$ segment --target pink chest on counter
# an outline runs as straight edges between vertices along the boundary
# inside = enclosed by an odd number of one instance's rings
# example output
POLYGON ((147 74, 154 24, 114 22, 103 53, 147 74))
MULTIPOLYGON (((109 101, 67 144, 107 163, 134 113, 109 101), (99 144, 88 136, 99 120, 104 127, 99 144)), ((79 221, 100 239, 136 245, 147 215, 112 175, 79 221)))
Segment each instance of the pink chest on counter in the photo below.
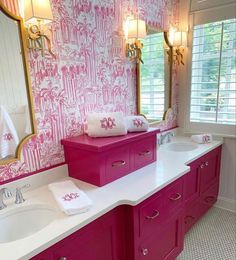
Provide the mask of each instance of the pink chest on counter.
POLYGON ((86 135, 82 135, 61 140, 64 147, 66 163, 68 164, 69 176, 98 186, 102 186, 126 175, 155 161, 156 161, 156 135, 160 130, 151 128, 146 132, 134 133, 130 133, 124 136, 100 138, 92 138, 86 135))

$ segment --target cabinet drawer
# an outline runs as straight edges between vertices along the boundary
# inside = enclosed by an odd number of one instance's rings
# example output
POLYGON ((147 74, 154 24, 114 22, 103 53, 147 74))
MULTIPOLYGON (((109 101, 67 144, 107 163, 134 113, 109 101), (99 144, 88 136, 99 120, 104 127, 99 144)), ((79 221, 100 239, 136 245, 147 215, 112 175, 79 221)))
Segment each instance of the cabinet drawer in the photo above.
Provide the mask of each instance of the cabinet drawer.
POLYGON ((109 182, 119 178, 127 174, 130 170, 130 159, 129 148, 126 144, 125 146, 121 147, 118 148, 111 153, 107 153, 105 169, 106 173, 106 180, 109 182))
POLYGON ((197 201, 195 201, 191 206, 187 207, 185 211, 184 222, 184 232, 187 233, 191 228, 198 220, 200 216, 199 211, 199 200, 197 201))
POLYGON ((176 181, 165 191, 164 200, 165 209, 167 213, 168 214, 177 211, 183 204, 184 199, 183 198, 183 178, 180 178, 182 179, 176 181))
POLYGON ((205 192, 200 196, 200 207, 199 211, 202 216, 217 200, 219 186, 218 182, 216 182, 205 192))
POLYGON ((161 194, 156 197, 146 202, 140 207, 139 212, 140 235, 142 235, 151 234, 154 230, 158 228, 158 224, 160 223, 163 218, 163 197, 161 194))
POLYGON ((146 165, 156 160, 156 155, 155 151, 156 147, 156 138, 155 136, 151 136, 150 138, 144 139, 137 143, 134 143, 132 146, 132 153, 133 159, 134 169, 137 169, 146 165))

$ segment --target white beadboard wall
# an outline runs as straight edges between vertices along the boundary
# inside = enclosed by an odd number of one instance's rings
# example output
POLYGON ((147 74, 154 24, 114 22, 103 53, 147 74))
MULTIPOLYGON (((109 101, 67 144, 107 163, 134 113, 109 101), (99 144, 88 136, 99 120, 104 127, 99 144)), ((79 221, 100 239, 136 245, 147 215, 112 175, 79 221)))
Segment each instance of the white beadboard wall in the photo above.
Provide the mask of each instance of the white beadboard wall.
POLYGON ((216 205, 216 206, 230 210, 236 212, 236 138, 224 138, 224 142, 222 152, 221 168, 220 177, 220 187, 218 201, 216 205))

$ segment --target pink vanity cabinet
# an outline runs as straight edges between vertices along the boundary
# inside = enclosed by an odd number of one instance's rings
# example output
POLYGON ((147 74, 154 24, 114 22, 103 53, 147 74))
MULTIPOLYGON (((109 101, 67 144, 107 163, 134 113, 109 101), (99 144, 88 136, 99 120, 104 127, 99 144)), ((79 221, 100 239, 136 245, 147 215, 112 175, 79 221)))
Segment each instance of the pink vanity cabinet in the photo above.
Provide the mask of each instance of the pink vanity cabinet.
POLYGON ((174 260, 183 248, 183 220, 184 190, 183 192, 184 184, 184 179, 183 177, 170 184, 166 187, 141 203, 137 206, 128 208, 127 223, 127 244, 128 252, 127 250, 128 259, 137 260, 174 260))
POLYGON ((124 136, 109 137, 103 138, 93 138, 86 135, 82 135, 65 139, 62 142, 64 149, 66 162, 68 165, 69 175, 74 178, 99 186, 102 186, 126 175, 155 161, 156 161, 156 134, 161 131, 151 127, 147 132, 131 133, 124 136))
POLYGON ((125 207, 118 207, 99 218, 94 221, 78 231, 69 236, 64 239, 43 252, 32 258, 32 260, 101 260, 126 260, 125 250, 125 231, 124 227, 125 219, 125 207))
POLYGON ((123 205, 116 208, 102 216, 94 221, 36 256, 31 260, 124 260, 173 260, 182 251, 183 245, 183 205, 184 199, 183 184, 184 178, 181 177, 144 201, 136 206, 123 205))
POLYGON ((221 159, 221 146, 216 148, 200 158, 193 162, 189 165, 191 169, 190 172, 185 175, 185 214, 184 219, 185 229, 185 233, 191 228, 210 207, 216 202, 218 194, 219 186, 220 161, 221 159))

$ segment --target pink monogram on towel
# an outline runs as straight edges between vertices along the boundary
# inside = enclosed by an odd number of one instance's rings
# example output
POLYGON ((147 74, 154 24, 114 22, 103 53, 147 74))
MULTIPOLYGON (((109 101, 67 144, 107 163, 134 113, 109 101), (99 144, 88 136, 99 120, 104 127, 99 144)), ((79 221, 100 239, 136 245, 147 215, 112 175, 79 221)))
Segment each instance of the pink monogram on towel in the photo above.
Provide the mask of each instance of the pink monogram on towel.
POLYGON ((104 119, 100 120, 101 124, 101 128, 104 128, 106 130, 111 129, 115 126, 116 126, 114 117, 113 119, 110 117, 106 118, 102 118, 104 119))
POLYGON ((203 143, 207 143, 210 142, 211 139, 209 135, 206 134, 202 136, 202 139, 203 143))
POLYGON ((142 119, 135 118, 134 120, 133 118, 133 125, 137 127, 141 127, 145 124, 144 123, 142 119))
POLYGON ((61 198, 65 201, 70 201, 79 197, 79 194, 77 193, 69 193, 71 194, 67 194, 61 198))

